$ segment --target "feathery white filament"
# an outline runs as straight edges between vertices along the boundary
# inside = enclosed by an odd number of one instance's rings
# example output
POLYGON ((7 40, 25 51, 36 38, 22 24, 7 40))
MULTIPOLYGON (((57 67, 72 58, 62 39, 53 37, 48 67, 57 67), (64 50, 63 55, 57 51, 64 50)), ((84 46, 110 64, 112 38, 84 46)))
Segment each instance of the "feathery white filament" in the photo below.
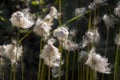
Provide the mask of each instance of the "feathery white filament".
POLYGON ((117 34, 114 40, 114 41, 119 47, 120 43, 120 35, 118 34, 117 34))
POLYGON ((56 29, 55 29, 53 33, 53 35, 55 38, 56 36, 59 41, 63 41, 67 39, 69 34, 68 29, 64 27, 60 27, 56 29))
POLYGON ((32 25, 35 23, 31 20, 29 20, 28 16, 25 16, 24 13, 23 13, 19 11, 13 13, 11 18, 10 19, 11 22, 13 26, 20 27, 24 29, 26 29, 32 27, 32 25))
POLYGON ((52 39, 48 40, 47 46, 46 44, 43 50, 42 49, 42 54, 40 54, 40 56, 43 60, 44 58, 44 63, 50 67, 59 67, 61 62, 60 63, 61 54, 58 50, 58 48, 57 48, 53 45, 54 41, 53 39, 51 40, 52 39))
POLYGON ((22 57, 23 47, 19 45, 17 46, 14 44, 8 44, 6 45, 1 46, 2 48, 2 52, 0 49, 0 55, 1 55, 8 58, 8 60, 9 58, 12 64, 17 63, 17 62, 19 59, 21 55, 22 57))
POLYGON ((108 59, 103 57, 95 52, 95 48, 93 47, 90 51, 88 55, 88 58, 85 64, 89 66, 93 69, 101 73, 110 74, 111 72, 110 73, 111 69, 107 66, 109 66, 108 59))
POLYGON ((113 15, 109 15, 105 14, 103 17, 103 20, 108 30, 111 26, 112 29, 114 27, 115 23, 117 20, 113 15))

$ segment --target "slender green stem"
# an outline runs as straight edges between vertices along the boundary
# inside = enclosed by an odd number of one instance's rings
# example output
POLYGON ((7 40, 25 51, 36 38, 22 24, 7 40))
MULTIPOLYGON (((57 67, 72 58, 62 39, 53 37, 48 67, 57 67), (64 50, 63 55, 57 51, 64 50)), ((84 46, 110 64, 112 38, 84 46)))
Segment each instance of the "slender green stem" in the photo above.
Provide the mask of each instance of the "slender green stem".
MULTIPOLYGON (((4 80, 4 76, 5 78, 4 74, 4 67, 6 65, 2 65, 2 69, 3 71, 1 72, 2 74, 2 80, 4 80)), ((4 60, 3 58, 3 62, 4 64, 4 60)), ((1 66, 0 65, 0 67, 1 67, 1 66)))
MULTIPOLYGON (((60 61, 59 72, 58 80, 61 80, 61 66, 62 58, 60 58, 60 61)), ((62 45, 60 44, 59 46, 59 50, 62 56, 62 45)))
MULTIPOLYGON (((43 72, 43 76, 42 80, 46 80, 45 74, 46 70, 47 69, 42 70, 45 72, 43 72)), ((45 67, 45 66, 44 65, 44 67, 45 67)))
POLYGON ((38 72, 38 80, 39 80, 41 76, 40 77, 40 73, 41 63, 41 59, 39 57, 39 61, 38 72))
POLYGON ((84 80, 84 76, 85 72, 84 73, 85 67, 83 64, 82 68, 82 72, 83 76, 82 74, 82 80, 84 80))
MULTIPOLYGON (((61 0, 59 0, 59 11, 61 14, 62 10, 61 0)), ((58 20, 59 21, 59 25, 63 24, 61 22, 61 15, 59 15, 58 20)))
POLYGON ((27 31, 29 32, 25 34, 18 42, 19 43, 27 37, 32 31, 31 29, 30 31, 27 31))
POLYGON ((78 80, 80 80, 80 75, 79 77, 80 73, 80 64, 78 62, 78 80))
MULTIPOLYGON (((105 57, 107 53, 107 51, 108 42, 109 32, 109 28, 107 31, 107 35, 105 48, 105 57)), ((102 74, 102 80, 104 80, 104 74, 102 74)))
POLYGON ((86 70, 86 80, 89 80, 89 67, 87 65, 86 70))
POLYGON ((21 61, 22 65, 21 64, 22 70, 22 80, 24 80, 24 68, 23 57, 21 57, 21 61))
POLYGON ((12 63, 11 65, 10 76, 10 80, 12 80, 12 63))
MULTIPOLYGON (((40 73, 41 69, 40 71, 41 67, 41 58, 39 58, 39 62, 38 71, 38 80, 40 79, 40 73)), ((40 52, 41 54, 42 46, 42 39, 40 39, 40 52)))
POLYGON ((72 64, 73 62, 72 67, 72 80, 74 80, 74 63, 75 57, 75 53, 74 51, 73 59, 72 64))
MULTIPOLYGON (((80 14, 80 15, 74 17, 70 19, 61 25, 65 25, 70 23, 84 15, 85 14, 80 14)), ((86 11, 85 15, 86 14, 90 12, 90 10, 86 11)))
POLYGON ((105 57, 107 53, 107 48, 109 35, 109 30, 108 28, 107 35, 106 43, 105 52, 105 57))
POLYGON ((13 80, 16 80, 16 65, 12 65, 14 70, 13 73, 13 80))
MULTIPOLYGON (((88 31, 91 27, 91 10, 89 14, 88 25, 88 31)), ((88 65, 86 68, 86 80, 89 80, 89 70, 90 72, 88 65)), ((87 48, 88 52, 89 50, 89 45, 87 48)))
POLYGON ((119 49, 119 46, 117 46, 116 55, 114 67, 114 80, 116 80, 117 71, 118 65, 119 51, 118 53, 119 49))
POLYGON ((90 12, 88 22, 88 31, 91 27, 91 10, 90 12))
MULTIPOLYGON (((18 42, 14 45, 17 46, 17 49, 15 53, 16 54, 15 58, 16 56, 16 61, 17 63, 17 54, 19 45, 18 41, 19 43, 19 37, 20 35, 19 28, 18 28, 17 41, 18 42)), ((15 63, 13 64, 12 62, 12 66, 14 70, 13 73, 13 80, 16 80, 16 63, 15 63)))
POLYGON ((66 53, 66 71, 65 80, 68 80, 68 71, 69 59, 69 53, 66 53))
POLYGON ((42 63, 42 68, 41 75, 41 79, 39 80, 44 80, 44 63, 42 63))
POLYGON ((90 74, 90 80, 94 80, 94 70, 91 69, 90 74))
MULTIPOLYGON (((94 79, 94 70, 93 69, 90 69, 90 80, 93 80, 94 79)), ((94 9, 94 20, 96 20, 96 5, 94 9)), ((95 45, 94 43, 92 43, 92 47, 94 47, 95 45)), ((95 29, 96 28, 96 24, 94 23, 95 25, 93 27, 95 29)), ((91 18, 91 15, 90 15, 90 18, 91 18)), ((95 22, 95 21, 94 21, 95 22)))
MULTIPOLYGON (((50 80, 50 65, 48 68, 48 80, 50 80)), ((49 62, 50 62, 50 61, 49 60, 49 62)))

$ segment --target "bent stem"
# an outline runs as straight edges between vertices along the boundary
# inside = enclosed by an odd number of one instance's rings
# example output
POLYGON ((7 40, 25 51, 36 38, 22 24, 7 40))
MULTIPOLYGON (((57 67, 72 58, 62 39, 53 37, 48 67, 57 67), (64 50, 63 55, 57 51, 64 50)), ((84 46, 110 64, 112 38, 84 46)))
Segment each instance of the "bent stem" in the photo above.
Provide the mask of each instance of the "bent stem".
POLYGON ((19 43, 27 37, 32 31, 32 30, 28 31, 18 42, 19 43))
POLYGON ((70 19, 61 25, 65 25, 70 23, 77 19, 90 12, 92 10, 89 10, 84 13, 86 14, 79 14, 79 15, 74 17, 70 19))

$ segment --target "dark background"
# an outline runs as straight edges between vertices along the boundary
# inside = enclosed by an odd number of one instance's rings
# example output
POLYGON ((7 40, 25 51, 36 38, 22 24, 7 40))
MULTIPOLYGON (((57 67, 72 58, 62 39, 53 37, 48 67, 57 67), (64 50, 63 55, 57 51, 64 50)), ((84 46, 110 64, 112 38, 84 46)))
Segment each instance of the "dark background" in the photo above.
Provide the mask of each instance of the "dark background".
MULTIPOLYGON (((30 12, 37 15, 40 15, 40 17, 43 17, 49 12, 50 6, 55 6, 58 10, 59 8, 59 0, 42 0, 45 2, 40 4, 35 4, 31 3, 34 1, 24 0, 1 0, 0 3, 0 45, 7 44, 11 43, 11 39, 17 39, 18 30, 16 27, 12 27, 12 26, 9 20, 13 12, 18 11, 16 10, 21 10, 25 8, 30 8, 30 12)), ((113 80, 113 73, 115 57, 116 47, 117 47, 114 42, 114 38, 117 32, 118 34, 119 30, 119 20, 116 24, 114 28, 110 28, 109 32, 108 33, 108 43, 107 43, 106 42, 107 35, 107 31, 106 27, 104 23, 101 19, 102 17, 105 13, 109 14, 113 14, 113 11, 114 9, 117 5, 118 0, 108 0, 108 5, 105 5, 97 8, 96 11, 97 15, 101 16, 99 17, 100 20, 97 26, 99 28, 99 32, 101 37, 101 41, 99 44, 95 45, 97 49, 97 51, 101 53, 101 55, 108 57, 108 60, 111 64, 112 73, 108 75, 104 75, 100 73, 96 73, 98 74, 97 80, 113 80), (107 45, 107 51, 105 55, 106 45, 107 44, 107 45), (109 7, 110 11, 108 9, 109 7)), ((21 43, 23 45, 24 49, 23 55, 24 71, 24 80, 37 80, 38 72, 39 57, 40 41, 41 38, 34 33, 30 33, 21 43)), ((84 65, 84 61, 78 61, 79 53, 82 50, 80 49, 77 50, 69 52, 65 50, 63 50, 63 58, 66 60, 67 56, 69 56, 68 73, 68 80, 78 80, 78 76, 80 80, 85 80, 86 76, 85 77, 86 71, 86 67, 88 67, 84 65), (74 71, 73 77, 72 75, 72 71, 74 71), (72 65, 72 63, 74 65, 74 69, 72 65), (67 53, 69 54, 64 54, 67 53), (79 72, 79 76, 78 74, 79 72)), ((62 2, 61 10, 62 14, 61 21, 63 23, 75 16, 75 9, 81 7, 86 7, 93 1, 91 0, 61 0, 62 2)), ((87 14, 85 14, 85 18, 80 18, 66 25, 71 29, 69 30, 75 29, 78 31, 75 38, 72 39, 77 43, 80 43, 82 40, 82 36, 84 35, 88 28, 88 23, 89 13, 87 14)), ((5 62, 6 62, 4 69, 4 80, 10 80, 10 62, 9 60, 5 58, 5 62)), ((16 80, 21 80, 21 62, 18 62, 18 65, 16 71, 16 80)), ((45 64, 44 69, 44 73, 45 80, 47 80, 48 76, 48 68, 45 64)), ((117 71, 117 80, 120 80, 120 64, 117 71)), ((59 25, 57 20, 55 20, 53 27, 55 28, 59 25)), ((66 62, 65 60, 64 66, 63 64, 62 69, 64 72, 67 70, 65 66, 66 62)), ((19 38, 21 38, 27 33, 20 32, 20 34, 19 38)), ((65 79, 65 73, 63 76, 61 76, 61 80, 63 80, 65 79)), ((0 73, 0 80, 3 80, 2 73, 0 73)), ((92 21, 93 19, 93 15, 94 9, 92 12, 92 21)), ((88 50, 88 48, 92 48, 88 46, 89 47, 84 49, 84 50, 88 50)), ((43 45, 47 43, 43 42, 42 42, 43 45)), ((52 79, 52 74, 51 77, 52 79)))

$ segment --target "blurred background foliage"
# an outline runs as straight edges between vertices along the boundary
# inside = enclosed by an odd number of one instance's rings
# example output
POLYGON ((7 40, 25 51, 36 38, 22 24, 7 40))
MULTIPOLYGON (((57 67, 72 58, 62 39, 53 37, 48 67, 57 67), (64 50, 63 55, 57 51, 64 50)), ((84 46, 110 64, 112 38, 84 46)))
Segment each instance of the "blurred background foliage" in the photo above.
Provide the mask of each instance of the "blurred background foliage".
MULTIPOLYGON (((18 30, 17 28, 12 26, 9 20, 13 12, 20 10, 22 10, 26 8, 30 8, 30 12, 34 14, 38 17, 43 17, 49 12, 50 8, 50 6, 54 6, 62 13, 61 22, 63 23, 75 16, 75 12, 74 14, 76 8, 85 7, 87 7, 92 1, 93 0, 1 0, 0 3, 0 45, 11 43, 11 39, 17 39, 18 30)), ((20 43, 23 45, 24 49, 23 57, 24 67, 24 80, 37 80, 38 74, 39 55, 40 49, 39 45, 41 44, 40 41, 40 37, 33 33, 31 33, 20 43)), ((82 76, 86 74, 86 67, 84 64, 84 62, 78 62, 79 50, 77 50, 73 52, 67 52, 64 49, 63 51, 63 57, 64 59, 68 58, 66 56, 69 56, 68 63, 68 80, 86 80, 86 76, 82 76), (73 68, 73 64, 74 66, 74 71, 73 68)), ((75 39, 73 40, 76 41, 78 43, 82 40, 82 36, 84 35, 88 28, 88 23, 89 13, 87 14, 85 14, 85 20, 84 18, 82 19, 80 18, 72 22, 67 25, 71 29, 77 29, 78 31, 75 39)), ((116 48, 114 48, 114 39, 116 33, 118 33, 119 27, 120 26, 115 26, 117 27, 111 28, 109 32, 107 48, 107 52, 106 56, 107 56, 110 63, 112 63, 111 67, 113 68, 115 57, 115 52, 116 48)), ((100 7, 96 9, 97 14, 101 17, 106 13, 111 14, 114 9, 114 8, 117 4, 118 0, 108 0, 108 4, 107 6, 105 5, 100 7), (111 13, 109 11, 110 8, 111 13)), ((102 43, 106 42, 105 41, 107 36, 107 30, 102 20, 97 26, 99 27, 99 30, 102 40, 101 44, 96 46, 97 47, 99 52, 101 51, 102 53, 100 54, 104 55, 104 53, 106 45, 102 43)), ((108 75, 105 75, 98 73, 98 78, 95 80, 113 80, 113 71, 112 69, 112 74, 108 75)), ((10 80, 10 66, 9 64, 7 65, 6 63, 6 67, 4 69, 4 74, 5 72, 4 79, 5 80, 10 80)), ((22 76, 21 69, 21 62, 19 62, 17 67, 16 76, 16 80, 21 80, 21 74, 22 76)), ((47 80, 48 72, 48 68, 45 64, 44 70, 44 74, 45 80, 47 80)), ((117 76, 118 76, 117 80, 120 80, 120 66, 119 64, 118 72, 117 76)), ((23 32, 20 33, 20 39, 27 33, 23 31, 23 32)), ((57 21, 55 21, 53 27, 55 28, 57 27, 59 22, 57 21)), ((64 64, 63 66, 63 71, 65 72, 66 70, 66 68, 64 64)), ((65 78, 65 74, 62 77, 61 75, 61 80, 64 80, 65 78)), ((0 75, 0 80, 4 80, 3 79, 0 75)), ((6 62, 9 62, 9 60, 5 59, 6 62)), ((43 43, 42 41, 42 45, 45 45, 44 41, 43 43)), ((0 73, 1 76, 3 74, 1 73, 0 73)), ((93 17, 93 12, 92 15, 93 17)), ((65 63, 66 65, 66 60, 65 63)))

